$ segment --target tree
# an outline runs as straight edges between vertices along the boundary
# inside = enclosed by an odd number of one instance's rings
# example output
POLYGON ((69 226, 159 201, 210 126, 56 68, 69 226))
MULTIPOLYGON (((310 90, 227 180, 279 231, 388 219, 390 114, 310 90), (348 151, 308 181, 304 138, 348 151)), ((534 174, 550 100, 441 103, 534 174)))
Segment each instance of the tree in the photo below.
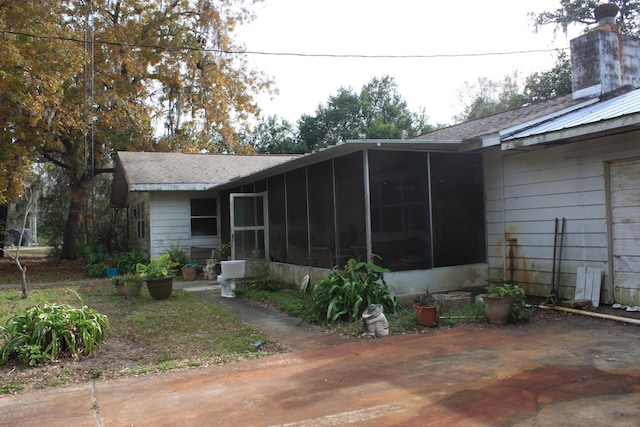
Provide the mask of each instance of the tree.
POLYGON ((570 61, 566 52, 560 52, 557 57, 556 62, 550 70, 538 73, 534 73, 528 76, 525 81, 524 94, 527 103, 535 102, 571 93, 572 89, 571 72, 571 66, 570 61))
POLYGON ((0 90, 1 150, 15 153, 21 158, 49 162, 64 171, 64 185, 71 197, 64 232, 62 258, 76 258, 82 221, 86 218, 89 190, 96 175, 111 172, 111 156, 117 150, 171 150, 220 149, 206 145, 212 141, 211 134, 219 135, 233 151, 237 141, 236 127, 259 111, 252 97, 259 92, 269 90, 270 82, 259 73, 249 69, 243 56, 231 53, 238 50, 231 37, 234 27, 253 18, 246 4, 252 0, 228 0, 217 2, 196 0, 4 0, 0 6, 1 42, 6 53, 0 57, 0 90), (159 124, 165 129, 165 137, 158 142, 154 137, 159 124))
POLYGON ((305 147, 297 143, 295 132, 293 125, 287 120, 274 115, 260 120, 251 132, 245 132, 241 138, 256 149, 259 153, 270 154, 301 154, 305 152, 305 147))
MULTIPOLYGON (((566 34, 570 24, 580 24, 589 25, 595 23, 594 10, 601 2, 597 0, 560 0, 560 7, 554 11, 537 14, 528 14, 533 20, 536 30, 545 25, 553 25, 556 30, 560 29, 566 34)), ((615 4, 619 7, 620 11, 617 17, 617 22, 621 28, 621 33, 631 35, 640 36, 640 1, 636 0, 609 0, 609 3, 615 4)))
POLYGON ((15 255, 9 253, 4 248, 0 248, 0 252, 4 255, 5 254, 14 261, 21 274, 21 282, 22 298, 27 298, 28 296, 27 280, 26 276, 27 272, 27 267, 20 262, 20 251, 28 221, 30 215, 36 207, 41 189, 41 180, 38 178, 32 180, 28 188, 24 188, 21 193, 24 204, 22 208, 21 223, 21 230, 17 240, 15 255))
POLYGON ((379 138, 400 139, 403 135, 410 137, 432 129, 426 122, 425 112, 415 113, 409 111, 406 102, 398 92, 397 84, 393 78, 388 75, 381 78, 375 77, 357 93, 352 88, 340 88, 335 96, 330 97, 326 106, 321 105, 317 108, 315 116, 304 115, 298 122, 299 140, 309 151, 350 139, 379 138))
POLYGON ((525 78, 524 87, 519 82, 517 73, 505 76, 502 81, 494 81, 481 76, 475 84, 470 84, 466 81, 463 88, 459 93, 459 97, 465 106, 462 113, 454 118, 459 122, 476 119, 527 105, 536 102, 571 93, 571 77, 570 62, 566 53, 560 52, 553 67, 547 71, 533 73, 525 78))
POLYGON ((504 77, 502 81, 494 81, 485 77, 479 77, 476 83, 472 84, 466 81, 463 88, 459 93, 459 97, 465 106, 462 113, 454 118, 457 122, 461 122, 476 119, 522 106, 526 103, 526 99, 520 92, 518 81, 517 72, 504 77))

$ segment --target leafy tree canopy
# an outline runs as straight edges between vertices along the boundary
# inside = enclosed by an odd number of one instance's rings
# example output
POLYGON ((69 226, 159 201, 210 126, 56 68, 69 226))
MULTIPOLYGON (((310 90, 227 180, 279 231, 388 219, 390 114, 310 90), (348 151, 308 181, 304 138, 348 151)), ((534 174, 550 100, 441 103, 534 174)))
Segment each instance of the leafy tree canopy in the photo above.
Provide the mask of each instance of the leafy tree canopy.
MULTIPOLYGON (((595 23, 594 10, 603 1, 593 0, 560 0, 560 7, 554 11, 549 11, 538 14, 530 14, 535 26, 536 30, 545 25, 553 25, 556 30, 560 29, 566 34, 569 26, 572 24, 580 24, 589 25, 595 23)), ((608 3, 616 4, 621 9, 617 17, 617 22, 621 28, 621 33, 631 35, 640 36, 640 0, 609 0, 608 3)))
POLYGON ((566 53, 560 52, 553 67, 547 71, 534 73, 526 77, 523 85, 519 82, 518 73, 506 75, 502 81, 494 81, 485 77, 480 77, 476 83, 472 84, 466 82, 458 95, 464 107, 462 113, 455 117, 456 122, 462 122, 475 119, 502 112, 554 97, 571 93, 571 81, 570 62, 566 53))
POLYGON ((246 132, 242 134, 242 139, 249 145, 256 149, 258 152, 266 154, 304 154, 304 147, 297 143, 294 127, 290 122, 285 119, 279 118, 275 115, 260 119, 260 120, 251 132, 246 132))
MULTIPOLYGON (((0 59, 0 152, 6 153, 1 162, 31 159, 49 162, 63 170, 71 197, 62 253, 64 258, 75 258, 77 239, 89 184, 95 175, 110 170, 110 156, 117 150, 221 150, 215 143, 224 141, 223 150, 234 151, 236 138, 234 129, 259 111, 252 96, 270 88, 270 81, 248 67, 243 55, 227 53, 239 50, 231 37, 235 26, 254 18, 249 6, 253 0, 225 0, 213 2, 201 0, 2 0, 0 4, 0 41, 4 49, 0 59), (166 136, 156 143, 155 134, 158 128, 164 129, 166 136)), ((10 183, 0 181, 0 194, 7 194, 10 183)))
POLYGON ((388 75, 380 78, 375 77, 357 93, 351 88, 340 88, 337 94, 329 97, 326 106, 322 105, 318 107, 314 116, 304 115, 298 120, 298 143, 305 147, 305 151, 310 151, 333 144, 350 139, 387 138, 398 139, 404 135, 410 137, 434 129, 428 125, 424 111, 417 113, 409 111, 406 102, 398 92, 398 88, 394 79, 388 75))

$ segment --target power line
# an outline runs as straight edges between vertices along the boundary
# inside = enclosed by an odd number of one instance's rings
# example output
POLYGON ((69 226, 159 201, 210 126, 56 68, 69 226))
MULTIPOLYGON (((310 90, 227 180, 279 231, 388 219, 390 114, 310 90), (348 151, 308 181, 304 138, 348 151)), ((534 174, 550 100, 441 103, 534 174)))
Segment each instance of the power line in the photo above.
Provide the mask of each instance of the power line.
POLYGON ((306 53, 284 52, 273 52, 238 50, 230 50, 185 46, 166 46, 146 44, 118 42, 99 40, 86 40, 70 37, 43 35, 7 30, 0 30, 0 33, 16 35, 35 38, 68 41, 79 43, 102 44, 136 48, 145 48, 169 51, 178 51, 182 50, 208 52, 227 54, 259 55, 264 56, 277 56, 319 58, 358 59, 425 59, 499 56, 523 54, 538 53, 546 53, 563 51, 569 48, 562 48, 540 49, 497 52, 466 53, 456 54, 428 54, 384 55, 348 54, 322 54, 306 53))

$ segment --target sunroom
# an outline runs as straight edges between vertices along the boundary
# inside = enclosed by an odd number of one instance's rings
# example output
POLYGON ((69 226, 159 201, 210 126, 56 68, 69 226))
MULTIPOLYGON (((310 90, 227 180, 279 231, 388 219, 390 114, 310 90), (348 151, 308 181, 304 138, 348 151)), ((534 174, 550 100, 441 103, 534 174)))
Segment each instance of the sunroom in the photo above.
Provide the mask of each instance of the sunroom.
POLYGON ((459 143, 426 143, 404 141, 357 140, 336 145, 220 186, 216 190, 220 191, 222 238, 231 242, 233 259, 246 259, 249 275, 267 274, 277 279, 296 282, 309 275, 312 281, 321 279, 331 268, 343 266, 349 258, 375 263, 390 269, 385 278, 398 295, 417 294, 427 289, 445 290, 486 284, 487 275, 482 156, 476 152, 461 152, 459 143))

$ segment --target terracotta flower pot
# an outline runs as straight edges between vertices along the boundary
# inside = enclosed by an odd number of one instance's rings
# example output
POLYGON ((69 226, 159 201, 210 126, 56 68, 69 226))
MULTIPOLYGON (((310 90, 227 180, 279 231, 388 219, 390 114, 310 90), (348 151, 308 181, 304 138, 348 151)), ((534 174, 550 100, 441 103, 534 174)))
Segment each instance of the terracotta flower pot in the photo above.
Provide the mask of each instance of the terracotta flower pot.
POLYGON ((198 269, 198 267, 181 267, 181 272, 183 280, 188 281, 193 281, 197 279, 198 269))
POLYGON ((416 319, 420 325, 427 327, 433 327, 437 322, 437 309, 436 305, 426 306, 414 304, 416 319))

